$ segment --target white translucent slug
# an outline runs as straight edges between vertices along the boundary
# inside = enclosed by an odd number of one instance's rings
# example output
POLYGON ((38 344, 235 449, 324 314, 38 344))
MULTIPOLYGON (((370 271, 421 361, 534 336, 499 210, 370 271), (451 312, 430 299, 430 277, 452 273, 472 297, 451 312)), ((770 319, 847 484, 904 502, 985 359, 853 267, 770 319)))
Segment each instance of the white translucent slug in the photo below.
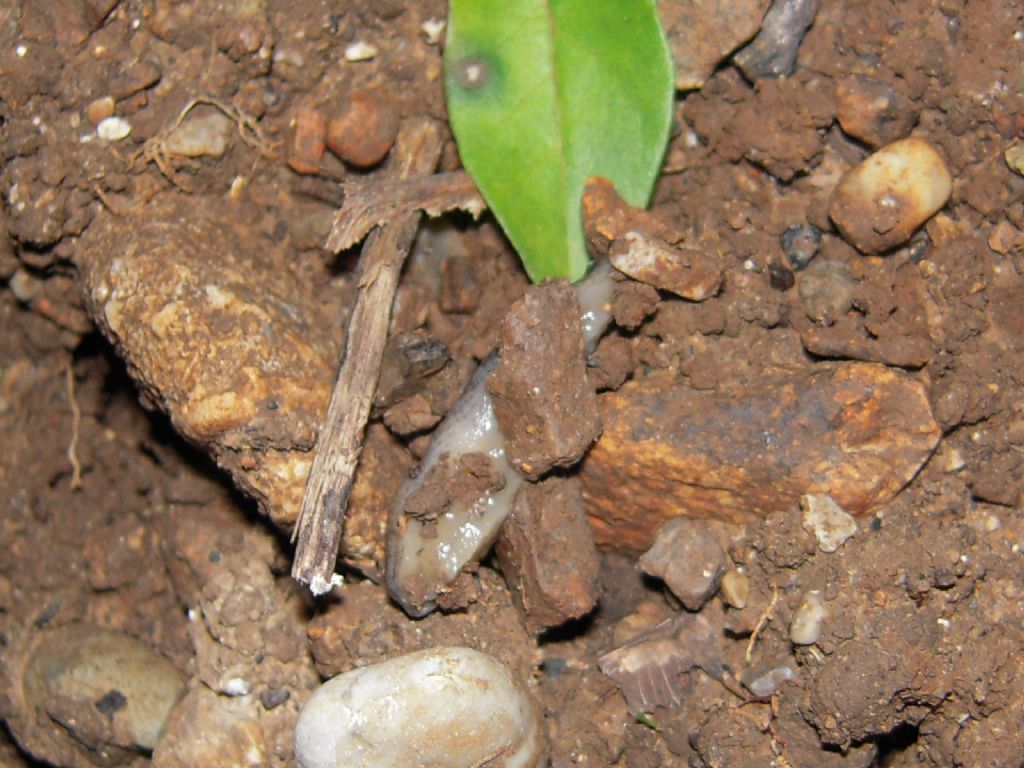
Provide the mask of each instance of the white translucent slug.
MULTIPOLYGON (((389 518, 387 564, 387 583, 391 596, 413 617, 423 616, 435 608, 437 596, 453 581, 468 563, 478 561, 493 544, 524 479, 513 470, 506 457, 504 438, 499 428, 485 382, 496 361, 493 357, 481 365, 467 390, 436 430, 416 476, 403 485, 389 518), (430 524, 405 515, 406 503, 440 461, 458 462, 459 457, 470 453, 483 453, 490 457, 495 470, 504 474, 505 483, 502 489, 483 493, 470 505, 455 501, 430 524)), ((593 267, 589 275, 576 285, 584 341, 591 351, 611 320, 610 308, 614 283, 610 266, 604 260, 593 267)))

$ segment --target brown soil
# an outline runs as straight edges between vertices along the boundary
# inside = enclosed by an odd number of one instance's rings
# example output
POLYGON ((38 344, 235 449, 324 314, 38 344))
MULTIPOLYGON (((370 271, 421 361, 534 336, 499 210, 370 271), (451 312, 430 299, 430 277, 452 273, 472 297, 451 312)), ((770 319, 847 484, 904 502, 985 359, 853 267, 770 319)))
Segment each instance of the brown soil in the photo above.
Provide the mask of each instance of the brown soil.
MULTIPOLYGON (((716 557, 714 584, 661 570, 704 592, 681 601, 636 562, 662 516, 622 498, 587 500, 601 483, 584 477, 583 504, 600 536, 599 607, 586 617, 537 635, 547 616, 575 616, 588 596, 562 606, 557 583, 590 594, 593 566, 574 484, 564 510, 521 512, 524 527, 556 526, 553 550, 522 539, 505 541, 506 571, 533 574, 582 537, 581 551, 541 577, 544 596, 504 583, 491 559, 457 582, 442 611, 415 622, 389 601, 381 579, 385 516, 399 484, 479 363, 502 343, 502 320, 528 283, 493 222, 462 218, 423 237, 402 278, 385 366, 344 536, 347 587, 316 603, 291 583, 289 532, 303 491, 292 474, 307 466, 328 397, 355 286, 356 250, 334 255, 322 250, 345 181, 373 182, 387 165, 372 165, 401 118, 444 117, 440 47, 423 24, 446 16, 441 0, 223 3, 212 0, 17 0, 0 8, 0 443, 0 709, 0 764, 103 765, 102 751, 79 740, 24 694, 20 672, 48 630, 81 621, 128 633, 164 655, 191 680, 154 755, 119 752, 128 764, 229 766, 258 752, 261 765, 293 766, 291 732, 298 709, 320 678, 432 644, 465 644, 493 653, 530 686, 545 715, 553 766, 1006 766, 1024 763, 1024 613, 1019 570, 1024 537, 1024 175, 1024 12, 1017 3, 823 1, 790 77, 751 82, 726 61, 700 89, 679 94, 674 135, 651 209, 664 228, 721 264, 722 288, 700 304, 623 278, 613 308, 615 324, 588 361, 602 421, 634 437, 668 412, 622 417, 641 402, 629 393, 679 389, 703 410, 684 448, 707 459, 715 482, 740 483, 745 508, 706 524, 673 558, 716 557), (759 459, 743 424, 765 429, 776 400, 766 388, 788 371, 786 401, 829 421, 808 381, 849 363, 887 366, 926 400, 935 422, 900 425, 910 402, 882 404, 858 445, 899 442, 901 430, 942 434, 906 488, 900 480, 859 507, 858 532, 834 552, 823 551, 796 500, 816 488, 759 459), (907 242, 886 256, 862 256, 829 221, 829 197, 840 175, 878 146, 912 134, 936 146, 954 178, 950 202, 907 242), (168 131, 202 116, 220 127, 223 153, 188 158, 167 145, 168 131), (357 107, 369 137, 320 158, 315 126, 348 119, 357 107), (131 135, 109 143, 95 136, 95 123, 112 114, 130 123, 131 135), (813 643, 793 642, 790 624, 824 608, 813 643), (719 427, 714 402, 764 409, 719 427), (344 51, 359 42, 376 47, 372 58, 349 62, 344 51), (637 674, 615 674, 625 653, 640 660, 637 674), (806 246, 810 226, 821 231, 820 249, 806 246)), ((670 495, 599 441, 597 454, 649 496, 670 495)), ((793 463, 807 468, 843 435, 821 431, 793 463)), ((448 135, 439 171, 458 169, 457 151, 448 135)), ((511 425, 526 406, 510 397, 501 418, 511 425)), ((566 375, 555 359, 537 367, 552 382, 566 375)))

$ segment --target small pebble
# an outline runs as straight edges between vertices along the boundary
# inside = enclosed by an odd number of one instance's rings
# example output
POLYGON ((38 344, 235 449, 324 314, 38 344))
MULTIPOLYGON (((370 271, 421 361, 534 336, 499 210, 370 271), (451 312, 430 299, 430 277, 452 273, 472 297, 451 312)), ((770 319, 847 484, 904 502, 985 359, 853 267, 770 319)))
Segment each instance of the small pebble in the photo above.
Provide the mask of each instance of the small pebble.
POLYGON ((318 172, 326 144, 327 117, 316 108, 306 105, 298 107, 290 135, 287 154, 287 162, 293 171, 300 174, 314 174, 318 172))
POLYGON ((1024 144, 1017 143, 1008 148, 1004 154, 1004 158, 1009 168, 1018 174, 1024 175, 1024 144))
POLYGON ((97 126, 104 120, 113 116, 115 107, 115 101, 110 95, 93 100, 86 108, 86 117, 91 124, 97 126))
POLYGON ((9 280, 9 286, 16 299, 25 304, 29 304, 37 298, 43 291, 45 281, 33 273, 23 268, 18 268, 9 280))
POLYGON ((806 314, 813 321, 830 325, 846 314, 850 308, 857 283, 845 263, 832 261, 815 262, 801 274, 798 288, 800 300, 806 314))
POLYGON ((226 152, 233 129, 233 123, 228 117, 219 111, 211 109, 191 113, 184 121, 173 130, 165 143, 166 150, 171 154, 186 157, 198 157, 205 156, 220 157, 226 152))
POLYGON ((775 263, 771 263, 768 268, 770 285, 777 290, 782 291, 786 291, 793 287, 795 283, 795 277, 792 270, 785 266, 775 263))
POLYGON ((271 710, 282 704, 290 698, 290 691, 285 688, 267 688, 260 691, 259 698, 262 706, 267 710, 271 710))
POLYGON ((893 90, 888 84, 860 75, 841 81, 836 87, 837 117, 843 132, 875 148, 884 145, 906 136, 914 125, 918 116, 906 97, 893 90))
POLYGON ((817 642, 819 638, 822 624, 827 614, 821 592, 817 590, 812 590, 806 593, 800 605, 794 613, 790 626, 790 641, 797 645, 811 645, 817 642))
POLYGON ((846 540, 856 534, 858 527, 855 518, 848 513, 827 494, 817 493, 813 494, 805 494, 800 501, 803 512, 802 524, 804 529, 815 536, 819 550, 828 553, 835 552, 846 540))
POLYGON ((114 142, 122 140, 131 134, 131 124, 122 118, 114 116, 105 118, 98 123, 97 128, 97 135, 102 139, 109 142, 114 142))
POLYGON ((153 750, 172 708, 185 692, 185 678, 167 659, 134 637, 86 624, 72 624, 53 631, 36 648, 24 674, 23 684, 27 702, 37 710, 40 722, 49 722, 53 712, 62 712, 60 721, 73 737, 83 743, 121 747, 131 745, 140 750, 153 750))
POLYGON ((361 41, 358 41, 347 46, 344 52, 344 57, 346 61, 353 62, 358 62, 371 60, 377 56, 379 50, 375 45, 361 41))
POLYGON ((807 30, 813 22, 819 6, 819 0, 775 0, 765 17, 760 31, 752 42, 735 55, 734 61, 748 79, 753 80, 786 76, 793 72, 800 44, 807 30))
POLYGON ((780 664, 766 668, 758 668, 745 675, 743 681, 746 688, 756 697, 760 699, 767 699, 777 693, 784 683, 795 680, 797 675, 793 668, 785 664, 780 664))
POLYGON ((425 35, 427 43, 431 45, 436 45, 440 43, 443 34, 446 27, 446 23, 444 19, 434 17, 424 21, 421 26, 421 30, 425 35))
POLYGON ((730 606, 738 610, 744 609, 748 605, 750 589, 749 579, 743 572, 733 568, 724 575, 721 582, 720 591, 723 600, 730 606))
POLYGON ((817 227, 809 224, 795 224, 786 229, 780 237, 780 245, 792 269, 798 271, 807 267, 817 254, 821 245, 822 233, 817 227))
POLYGON ((844 175, 834 191, 830 205, 830 215, 845 239, 864 254, 876 254, 888 251, 907 241, 914 232, 944 206, 951 193, 952 179, 943 159, 932 145, 920 139, 912 138, 895 142, 877 151, 844 175))
POLYGON ((660 528, 654 544, 639 560, 639 565, 645 573, 663 579, 674 595, 691 611, 699 610, 717 591, 727 568, 727 557, 714 531, 707 521, 680 517, 669 521, 660 528))
POLYGON ((368 91, 356 91, 343 101, 337 113, 329 120, 326 130, 326 146, 341 159, 350 164, 362 168, 373 166, 383 160, 396 140, 399 127, 399 116, 392 104, 384 97, 368 91))

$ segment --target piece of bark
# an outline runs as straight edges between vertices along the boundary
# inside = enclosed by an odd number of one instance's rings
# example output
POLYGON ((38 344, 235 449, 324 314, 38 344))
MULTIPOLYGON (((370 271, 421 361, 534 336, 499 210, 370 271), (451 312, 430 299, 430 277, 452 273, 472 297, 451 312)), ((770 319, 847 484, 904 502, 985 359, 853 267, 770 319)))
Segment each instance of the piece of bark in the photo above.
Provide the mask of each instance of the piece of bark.
POLYGON ((335 219, 325 247, 334 252, 344 250, 359 242, 374 228, 392 221, 396 216, 419 210, 430 217, 437 217, 455 210, 466 210, 476 219, 487 207, 470 176, 464 170, 433 175, 422 179, 402 180, 393 178, 382 181, 351 182, 344 185, 345 200, 335 219))
POLYGON ((890 500, 914 475, 938 443, 940 429, 932 415, 923 384, 915 377, 881 366, 861 363, 821 364, 796 372, 768 373, 754 383, 710 391, 692 389, 671 375, 656 375, 631 383, 598 398, 605 429, 580 469, 585 499, 598 544, 639 552, 650 546, 655 531, 665 519, 676 516, 710 517, 741 523, 795 506, 804 493, 827 493, 850 514, 866 514, 890 500))
POLYGON ((587 239, 594 253, 607 256, 614 267, 634 279, 693 301, 702 301, 713 296, 721 285, 723 269, 718 259, 693 248, 676 245, 682 238, 646 210, 630 207, 618 194, 611 182, 601 177, 593 177, 586 182, 583 202, 584 220, 587 239))
POLYGON ((599 597, 599 559, 584 510, 578 481, 574 478, 551 477, 536 484, 527 484, 518 494, 509 517, 503 526, 495 549, 499 564, 517 604, 523 612, 527 629, 536 633, 586 615, 594 608, 599 597))
POLYGON ((632 712, 652 712, 657 707, 676 707, 683 703, 690 689, 690 680, 682 676, 697 666, 719 681, 723 678, 720 643, 723 630, 702 614, 683 613, 630 641, 625 645, 601 656, 598 660, 600 670, 619 684, 632 712))
POLYGON ((575 293, 568 281, 556 280, 532 287, 508 312, 501 326, 498 364, 486 381, 496 418, 506 441, 506 452, 511 465, 524 476, 535 479, 554 467, 565 467, 574 465, 600 432, 595 393, 586 372, 585 348, 579 319, 581 311, 575 293))
MULTIPOLYGON (((370 410, 387 335, 392 305, 401 269, 414 240, 420 217, 419 211, 401 211, 388 223, 368 236, 362 249, 357 295, 348 330, 345 355, 332 393, 325 420, 319 432, 316 451, 307 481, 297 526, 293 534, 296 544, 292 573, 293 578, 309 587, 314 596, 330 591, 335 581, 334 571, 343 530, 345 513, 362 446, 363 434, 370 410)), ((397 181, 430 174, 439 160, 442 146, 439 127, 430 118, 408 120, 400 129, 392 158, 391 173, 397 181)))

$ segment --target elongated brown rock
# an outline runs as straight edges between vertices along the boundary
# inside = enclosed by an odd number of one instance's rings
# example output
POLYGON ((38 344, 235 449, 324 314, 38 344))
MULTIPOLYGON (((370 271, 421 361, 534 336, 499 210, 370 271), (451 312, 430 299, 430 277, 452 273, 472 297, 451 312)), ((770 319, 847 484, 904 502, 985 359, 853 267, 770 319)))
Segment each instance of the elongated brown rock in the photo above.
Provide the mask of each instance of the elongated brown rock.
POLYGON ((602 395, 599 404, 605 430, 582 465, 581 476, 587 509, 598 543, 637 552, 650 546, 662 521, 676 516, 707 517, 743 522, 789 508, 805 493, 827 493, 850 514, 866 514, 892 498, 914 475, 938 443, 940 429, 932 415, 922 383, 914 377, 878 364, 819 364, 807 370, 767 375, 750 384, 709 391, 692 389, 670 375, 658 375, 626 384, 620 390, 602 395))
POLYGON ((577 479, 554 476, 535 484, 526 484, 517 496, 511 514, 504 524, 496 546, 497 558, 516 603, 523 611, 527 628, 535 633, 585 615, 594 608, 599 597, 599 561, 584 511, 577 479))

